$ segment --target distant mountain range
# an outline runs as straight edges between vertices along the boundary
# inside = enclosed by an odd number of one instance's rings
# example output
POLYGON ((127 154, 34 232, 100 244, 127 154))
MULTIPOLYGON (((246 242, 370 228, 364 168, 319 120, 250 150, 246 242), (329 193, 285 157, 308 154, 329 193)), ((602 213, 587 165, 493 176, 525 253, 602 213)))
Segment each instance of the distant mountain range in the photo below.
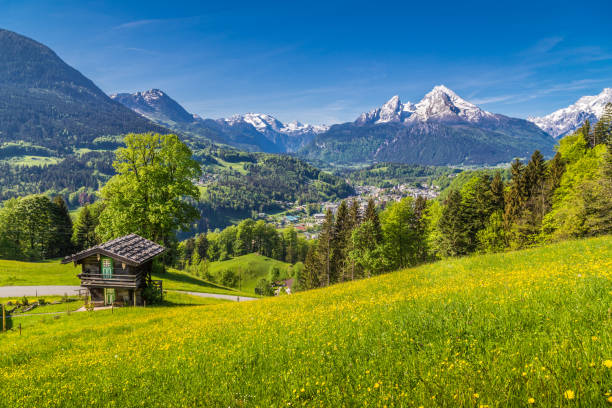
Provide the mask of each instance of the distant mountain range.
POLYGON ((131 94, 122 93, 107 96, 90 80, 64 62, 49 48, 33 40, 6 30, 0 31, 0 148, 11 142, 18 142, 28 154, 56 152, 60 154, 70 153, 77 148, 113 148, 124 133, 149 131, 162 132, 175 131, 187 138, 231 146, 244 150, 277 153, 290 152, 313 161, 349 164, 388 161, 419 164, 492 164, 529 156, 535 148, 547 155, 552 154, 555 141, 547 132, 555 136, 566 134, 582 124, 583 119, 596 120, 606 102, 612 100, 612 91, 608 88, 598 96, 581 98, 576 104, 542 118, 518 119, 488 112, 465 100, 444 86, 435 86, 419 103, 402 102, 396 95, 382 106, 359 116, 355 121, 331 126, 314 126, 296 122, 284 123, 267 114, 251 113, 218 119, 205 119, 190 113, 165 93, 157 89, 131 94))
POLYGON ((582 126, 587 119, 593 124, 602 116, 606 103, 612 103, 612 88, 605 88, 600 94, 592 96, 583 96, 575 103, 565 108, 556 111, 548 115, 540 117, 529 117, 528 120, 532 122, 555 138, 559 138, 573 132, 577 129, 582 126))
POLYGON ((371 162, 390 161, 394 162, 437 165, 454 164, 492 164, 509 161, 516 157, 527 157, 537 148, 547 155, 552 155, 555 142, 552 137, 530 122, 486 111, 463 99, 446 87, 441 85, 434 87, 419 103, 402 102, 398 96, 393 97, 381 107, 362 114, 353 122, 333 126, 326 132, 316 136, 313 141, 297 153, 309 159, 340 163, 371 162))
POLYGON ((74 146, 90 146, 99 137, 116 135, 130 132, 163 131, 166 130, 112 100, 91 81, 63 61, 49 48, 33 40, 10 31, 0 29, 0 142, 22 142, 59 152, 71 151, 74 146))
POLYGON ((234 115, 228 118, 216 119, 203 119, 196 115, 188 113, 184 108, 164 92, 158 89, 154 89, 142 92, 113 94, 111 98, 149 119, 173 130, 207 138, 215 142, 229 145, 251 151, 260 151, 276 153, 295 151, 309 142, 318 134, 328 130, 326 126, 314 126, 300 123, 296 121, 286 124, 267 114, 249 113, 242 115, 234 115))

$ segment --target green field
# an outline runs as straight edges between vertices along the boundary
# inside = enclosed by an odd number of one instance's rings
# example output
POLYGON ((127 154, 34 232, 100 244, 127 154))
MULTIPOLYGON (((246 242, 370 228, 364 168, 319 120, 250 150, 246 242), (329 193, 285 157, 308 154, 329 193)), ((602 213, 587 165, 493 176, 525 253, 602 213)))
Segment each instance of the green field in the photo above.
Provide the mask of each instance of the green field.
POLYGON ((214 276, 216 281, 220 282, 224 271, 229 270, 242 277, 241 287, 243 291, 253 294, 259 280, 263 278, 267 279, 271 268, 275 267, 279 269, 281 273, 281 279, 288 279, 290 264, 260 255, 254 253, 236 257, 228 260, 211 262, 209 266, 209 272, 214 276))
MULTIPOLYGON (((58 259, 38 262, 28 262, 5 260, 0 260, 0 286, 24 286, 47 285, 80 285, 80 281, 76 276, 80 271, 80 266, 76 267, 71 264, 62 265, 58 259)), ((252 296, 252 294, 242 292, 216 284, 170 268, 167 272, 153 275, 153 279, 162 279, 164 290, 176 290, 213 293, 246 296, 252 296)))
POLYGON ((21 336, 13 330, 0 337, 0 405, 7 406, 291 406, 421 406, 512 407, 529 406, 570 407, 606 407, 612 389, 612 236, 562 243, 524 251, 447 260, 382 276, 298 294, 243 303, 231 303, 201 307, 126 308, 110 312, 76 313, 57 319, 47 319, 25 329, 21 336))
POLYGON ((28 262, 5 260, 0 260, 0 286, 23 286, 46 285, 80 285, 80 281, 76 276, 80 271, 80 267, 76 268, 71 264, 62 265, 58 259, 36 262, 28 262))

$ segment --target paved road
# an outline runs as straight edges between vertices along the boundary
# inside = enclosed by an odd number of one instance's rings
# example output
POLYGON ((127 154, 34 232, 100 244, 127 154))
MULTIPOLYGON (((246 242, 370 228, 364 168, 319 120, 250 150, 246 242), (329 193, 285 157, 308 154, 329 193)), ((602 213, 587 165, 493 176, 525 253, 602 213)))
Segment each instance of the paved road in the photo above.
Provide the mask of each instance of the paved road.
POLYGON ((172 292, 182 293, 197 296, 210 298, 227 299, 225 300, 240 301, 240 302, 247 301, 258 300, 258 298, 250 297, 239 296, 220 294, 209 293, 195 292, 187 291, 169 290, 172 292))
POLYGON ((67 293, 70 296, 77 294, 76 290, 83 289, 79 286, 0 286, 0 298, 5 297, 37 296, 50 296, 55 295, 62 296, 67 293))
MULTIPOLYGON (((55 295, 62 296, 65 294, 72 295, 76 295, 78 290, 83 288, 79 286, 0 286, 0 298, 5 297, 38 296, 50 296, 55 295)), ((235 301, 247 301, 256 300, 258 298, 220 294, 185 291, 172 291, 174 292, 183 293, 203 297, 223 299, 235 301)))

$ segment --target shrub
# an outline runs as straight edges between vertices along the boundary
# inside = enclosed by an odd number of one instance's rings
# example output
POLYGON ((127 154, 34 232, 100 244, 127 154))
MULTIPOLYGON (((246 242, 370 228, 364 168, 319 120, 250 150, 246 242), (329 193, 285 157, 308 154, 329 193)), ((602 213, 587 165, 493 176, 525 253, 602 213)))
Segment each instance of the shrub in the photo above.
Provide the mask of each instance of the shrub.
POLYGON ((221 280, 222 285, 229 287, 236 287, 239 279, 239 276, 232 270, 227 270, 223 271, 222 277, 221 280))
POLYGON ((147 304, 153 305, 161 303, 162 299, 162 291, 160 290, 156 287, 152 286, 147 286, 143 291, 143 298, 147 304))

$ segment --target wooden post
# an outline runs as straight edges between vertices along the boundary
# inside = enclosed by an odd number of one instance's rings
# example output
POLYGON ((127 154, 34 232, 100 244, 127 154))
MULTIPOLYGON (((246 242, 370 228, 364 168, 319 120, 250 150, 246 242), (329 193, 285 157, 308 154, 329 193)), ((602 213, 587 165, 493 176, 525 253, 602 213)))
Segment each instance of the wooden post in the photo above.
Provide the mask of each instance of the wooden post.
POLYGON ((136 304, 136 290, 133 290, 133 305, 135 308, 136 304))
POLYGON ((2 328, 3 332, 6 331, 6 319, 5 310, 5 306, 6 305, 2 304, 2 328))

